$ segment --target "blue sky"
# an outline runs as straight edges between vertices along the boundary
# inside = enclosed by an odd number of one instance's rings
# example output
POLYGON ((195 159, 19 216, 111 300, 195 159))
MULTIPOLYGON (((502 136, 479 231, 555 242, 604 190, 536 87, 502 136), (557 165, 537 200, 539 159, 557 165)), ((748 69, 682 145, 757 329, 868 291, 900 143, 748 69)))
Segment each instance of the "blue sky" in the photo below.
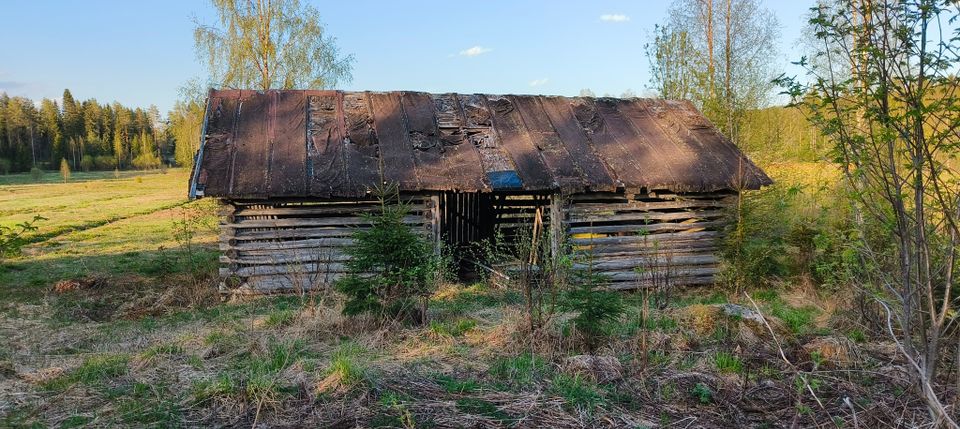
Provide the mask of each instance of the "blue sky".
MULTIPOLYGON (((416 90, 439 92, 533 93, 574 95, 586 87, 598 94, 619 94, 628 89, 643 95, 649 83, 648 65, 643 49, 655 24, 663 21, 670 1, 595 0, 583 2, 537 1, 495 1, 473 2, 429 1, 353 1, 322 2, 314 0, 330 33, 336 37, 343 52, 355 55, 353 81, 341 87, 354 90, 416 90)), ((212 23, 213 13, 206 1, 16 1, 3 4, 4 23, 0 32, 0 91, 35 98, 58 98, 67 87, 77 99, 95 98, 101 102, 117 101, 132 106, 156 105, 165 113, 173 104, 183 82, 204 72, 195 58, 192 39, 193 19, 212 23)), ((798 73, 787 65, 801 54, 795 49, 810 1, 766 0, 767 6, 777 15, 781 29, 779 61, 788 72, 798 73)))

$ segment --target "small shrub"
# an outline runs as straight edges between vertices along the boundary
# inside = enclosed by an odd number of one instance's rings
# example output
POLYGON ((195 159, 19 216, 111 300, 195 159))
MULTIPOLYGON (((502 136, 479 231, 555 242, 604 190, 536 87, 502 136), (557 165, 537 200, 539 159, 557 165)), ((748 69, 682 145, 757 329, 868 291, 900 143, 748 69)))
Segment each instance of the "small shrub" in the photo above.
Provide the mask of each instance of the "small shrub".
POLYGON ((698 383, 691 389, 691 395, 703 404, 711 403, 713 400, 713 392, 708 386, 703 383, 698 383))
POLYGON ((65 184, 69 180, 71 176, 71 171, 70 166, 66 159, 62 159, 59 168, 60 174, 65 184))
POLYGON ((364 215, 371 225, 368 229, 358 229, 353 235, 354 243, 345 250, 352 257, 347 263, 348 275, 336 282, 336 289, 348 297, 343 309, 345 315, 355 315, 370 313, 380 316, 422 322, 425 317, 426 305, 440 264, 432 245, 403 222, 410 210, 400 200, 396 188, 379 190, 380 210, 376 213, 364 215))
POLYGON ((6 175, 9 174, 12 168, 12 164, 10 160, 5 158, 0 158, 0 174, 6 175))
POLYGON ((18 255, 22 247, 30 242, 27 234, 38 230, 36 223, 47 219, 39 215, 35 215, 32 220, 19 223, 11 227, 0 225, 0 260, 5 257, 18 255))
POLYGON ((94 156, 86 155, 81 159, 80 164, 80 169, 85 172, 88 172, 95 167, 94 156))
POLYGON ((37 167, 33 167, 30 171, 30 175, 33 181, 36 182, 40 182, 43 177, 44 173, 41 169, 37 167))
POLYGON ((603 277, 587 272, 576 273, 574 286, 566 293, 560 307, 577 313, 571 320, 574 326, 585 338, 588 351, 592 353, 602 341, 606 339, 612 329, 626 310, 621 293, 605 288, 603 277))

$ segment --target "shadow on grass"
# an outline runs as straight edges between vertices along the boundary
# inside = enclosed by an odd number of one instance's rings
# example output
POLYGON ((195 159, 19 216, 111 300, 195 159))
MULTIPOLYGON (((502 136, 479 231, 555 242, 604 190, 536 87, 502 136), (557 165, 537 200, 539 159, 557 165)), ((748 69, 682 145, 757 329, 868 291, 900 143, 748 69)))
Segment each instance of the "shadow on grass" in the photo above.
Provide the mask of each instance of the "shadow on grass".
POLYGON ((103 283, 139 287, 162 286, 177 277, 190 276, 198 278, 216 276, 218 251, 210 248, 197 248, 191 254, 182 250, 139 251, 91 256, 66 256, 34 258, 23 258, 0 262, 0 310, 7 310, 20 304, 36 304, 53 291, 54 286, 61 281, 87 279, 103 279, 103 283))

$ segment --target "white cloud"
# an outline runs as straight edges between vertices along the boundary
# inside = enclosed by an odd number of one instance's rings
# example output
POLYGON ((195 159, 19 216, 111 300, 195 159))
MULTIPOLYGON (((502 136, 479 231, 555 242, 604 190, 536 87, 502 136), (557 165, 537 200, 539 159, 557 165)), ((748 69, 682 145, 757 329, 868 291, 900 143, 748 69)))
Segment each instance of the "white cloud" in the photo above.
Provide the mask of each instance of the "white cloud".
POLYGON ((529 85, 534 87, 543 85, 548 83, 549 82, 549 78, 542 78, 540 79, 536 79, 529 82, 529 85))
POLYGON ((600 20, 610 22, 625 22, 630 20, 630 17, 624 14, 604 14, 600 16, 600 20))
POLYGON ((462 56, 473 57, 492 51, 492 49, 484 47, 478 45, 461 51, 458 54, 462 56))

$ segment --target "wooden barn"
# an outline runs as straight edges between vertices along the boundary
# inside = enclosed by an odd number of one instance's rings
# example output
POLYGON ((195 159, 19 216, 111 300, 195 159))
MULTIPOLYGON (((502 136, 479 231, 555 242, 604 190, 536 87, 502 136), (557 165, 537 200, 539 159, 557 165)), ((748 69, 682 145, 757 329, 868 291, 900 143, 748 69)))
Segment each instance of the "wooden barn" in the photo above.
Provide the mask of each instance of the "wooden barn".
POLYGON ((674 285, 710 284, 718 270, 717 241, 740 189, 758 189, 772 181, 688 102, 666 100, 403 92, 354 92, 311 90, 212 90, 208 97, 200 147, 190 185, 190 198, 215 197, 225 203, 220 235, 222 292, 250 294, 302 291, 325 286, 342 275, 352 231, 367 224, 362 214, 378 209, 371 190, 384 183, 395 184, 412 209, 406 221, 436 242, 456 247, 486 239, 509 239, 521 227, 535 222, 551 233, 553 252, 569 248, 618 288, 640 287, 662 280, 674 285))

